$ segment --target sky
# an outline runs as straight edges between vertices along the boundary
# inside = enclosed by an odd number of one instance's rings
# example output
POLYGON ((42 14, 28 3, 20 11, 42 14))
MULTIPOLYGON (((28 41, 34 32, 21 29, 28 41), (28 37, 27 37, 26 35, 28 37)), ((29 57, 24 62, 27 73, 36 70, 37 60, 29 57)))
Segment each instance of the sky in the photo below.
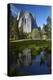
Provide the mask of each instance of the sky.
POLYGON ((45 6, 41 5, 43 6, 37 5, 32 5, 20 4, 10 4, 10 8, 12 12, 13 15, 16 16, 17 16, 18 12, 22 10, 29 11, 27 12, 33 13, 31 14, 35 17, 33 18, 36 18, 36 22, 38 26, 43 26, 41 25, 46 24, 46 20, 49 15, 51 18, 51 6, 45 6))

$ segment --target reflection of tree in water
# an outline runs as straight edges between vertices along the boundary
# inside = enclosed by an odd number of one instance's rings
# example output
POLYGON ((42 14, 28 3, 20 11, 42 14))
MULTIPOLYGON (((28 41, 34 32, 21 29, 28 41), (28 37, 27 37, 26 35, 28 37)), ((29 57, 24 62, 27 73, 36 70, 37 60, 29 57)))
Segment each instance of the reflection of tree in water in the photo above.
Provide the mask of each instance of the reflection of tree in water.
MULTIPOLYGON (((11 69, 10 69, 11 74, 17 75, 16 74, 18 75, 17 73, 19 73, 21 72, 20 69, 22 70, 22 68, 26 68, 29 67, 29 66, 32 67, 33 64, 34 66, 38 64, 41 64, 39 65, 39 69, 43 64, 46 65, 48 68, 49 69, 49 74, 51 72, 51 54, 50 54, 50 51, 47 51, 47 49, 41 49, 41 51, 39 52, 39 54, 36 55, 34 55, 34 58, 32 58, 32 52, 30 48, 25 48, 25 49, 23 49, 22 51, 18 52, 18 54, 12 58, 15 59, 13 60, 13 64, 11 65, 11 69), (47 52, 49 52, 49 54, 47 52), (15 61, 14 60, 15 60, 15 61), (32 63, 32 64, 31 63, 32 63), (31 65, 30 65, 31 64, 31 65)), ((43 66, 44 67, 44 66, 43 66)), ((36 67, 35 67, 36 68, 36 67)), ((32 69, 33 70, 33 69, 32 69)))
MULTIPOLYGON (((32 57, 31 53, 32 55, 31 50, 32 49, 27 49, 27 48, 23 50, 21 54, 20 52, 18 55, 17 64, 21 66, 26 66, 31 64, 32 63, 33 65, 33 61, 34 57, 35 59, 36 57, 35 62, 39 62, 41 64, 39 65, 44 64, 45 64, 46 59, 48 61, 51 61, 49 60, 48 59, 48 55, 50 57, 47 52, 47 51, 44 50, 46 49, 42 49, 39 54, 35 56, 35 54, 33 59, 32 57)), ((48 63, 49 63, 50 62, 48 62, 48 63)))

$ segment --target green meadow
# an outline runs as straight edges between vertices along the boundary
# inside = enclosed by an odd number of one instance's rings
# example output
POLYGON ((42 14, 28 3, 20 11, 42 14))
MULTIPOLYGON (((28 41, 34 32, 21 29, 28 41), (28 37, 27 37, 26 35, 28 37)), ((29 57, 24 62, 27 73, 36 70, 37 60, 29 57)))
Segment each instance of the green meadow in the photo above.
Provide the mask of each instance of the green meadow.
POLYGON ((16 52, 21 52, 23 49, 28 48, 32 49, 32 55, 36 55, 41 49, 47 49, 48 52, 51 51, 51 40, 29 40, 31 39, 26 40, 22 39, 24 40, 20 40, 10 41, 9 43, 9 47, 11 51, 16 51, 14 52, 18 51, 16 52))

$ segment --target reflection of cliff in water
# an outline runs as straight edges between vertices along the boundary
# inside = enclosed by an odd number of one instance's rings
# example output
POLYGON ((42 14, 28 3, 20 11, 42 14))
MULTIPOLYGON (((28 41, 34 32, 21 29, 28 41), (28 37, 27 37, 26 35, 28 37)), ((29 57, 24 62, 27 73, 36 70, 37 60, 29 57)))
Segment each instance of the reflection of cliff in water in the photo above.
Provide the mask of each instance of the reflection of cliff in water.
POLYGON ((46 74, 51 73, 51 54, 50 53, 46 53, 48 52, 43 49, 39 52, 39 54, 33 56, 32 53, 32 49, 28 48, 26 48, 24 49, 18 53, 14 59, 12 65, 11 63, 11 68, 14 68, 15 71, 16 69, 15 74, 16 74, 21 72, 22 74, 22 72, 28 74, 46 74))
POLYGON ((40 51, 41 52, 37 55, 33 57, 35 58, 32 57, 32 50, 28 48, 26 48, 21 52, 23 53, 19 53, 18 56, 17 60, 17 64, 20 68, 21 64, 23 66, 30 66, 28 65, 35 63, 33 62, 37 63, 41 63, 40 64, 46 61, 45 57, 49 57, 47 59, 50 63, 49 59, 50 61, 50 54, 46 53, 46 51, 44 49, 40 51))
POLYGON ((26 48, 26 49, 23 50, 21 54, 20 52, 18 55, 17 64, 20 68, 21 64, 23 66, 29 66, 27 65, 31 64, 31 49, 26 48))

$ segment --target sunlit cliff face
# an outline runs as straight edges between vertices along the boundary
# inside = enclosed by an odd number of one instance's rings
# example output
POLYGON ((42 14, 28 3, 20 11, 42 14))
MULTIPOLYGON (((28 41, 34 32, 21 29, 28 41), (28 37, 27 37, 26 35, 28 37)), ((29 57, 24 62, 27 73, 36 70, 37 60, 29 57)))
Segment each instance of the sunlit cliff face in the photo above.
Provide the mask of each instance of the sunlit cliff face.
POLYGON ((33 25, 32 26, 33 22, 33 20, 32 22, 33 18, 32 14, 26 11, 23 11, 19 12, 17 17, 17 21, 19 21, 18 24, 19 29, 21 26, 23 28, 23 32, 27 33, 31 32, 33 25))

